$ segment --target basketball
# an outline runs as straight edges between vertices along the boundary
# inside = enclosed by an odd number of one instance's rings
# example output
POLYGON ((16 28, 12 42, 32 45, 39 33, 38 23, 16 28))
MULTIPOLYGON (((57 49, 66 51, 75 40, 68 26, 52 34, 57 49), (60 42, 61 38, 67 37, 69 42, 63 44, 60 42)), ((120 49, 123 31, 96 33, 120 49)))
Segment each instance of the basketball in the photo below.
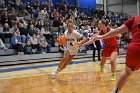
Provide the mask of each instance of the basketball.
POLYGON ((64 46, 62 45, 66 45, 67 41, 66 43, 66 38, 63 34, 62 36, 60 36, 57 38, 58 44, 64 46))

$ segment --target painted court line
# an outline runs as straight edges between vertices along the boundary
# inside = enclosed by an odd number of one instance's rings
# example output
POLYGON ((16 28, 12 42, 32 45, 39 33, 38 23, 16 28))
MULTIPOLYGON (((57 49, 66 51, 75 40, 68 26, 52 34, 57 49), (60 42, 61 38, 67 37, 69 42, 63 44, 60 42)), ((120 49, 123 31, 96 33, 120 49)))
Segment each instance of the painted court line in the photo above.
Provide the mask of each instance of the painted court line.
MULTIPOLYGON (((55 64, 50 64, 40 65, 32 66, 18 67, 12 68, 0 69, 0 73, 10 72, 19 71, 25 70, 36 69, 49 67, 53 67, 58 65, 58 63, 53 63, 55 64)), ((74 61, 70 62, 70 64, 68 65, 78 64, 90 62, 93 62, 93 60, 77 60, 79 61, 74 61)), ((118 56, 118 58, 125 58, 125 56, 118 56)), ((124 64, 122 62, 119 64, 124 64)), ((118 61, 117 63, 119 63, 118 61)))

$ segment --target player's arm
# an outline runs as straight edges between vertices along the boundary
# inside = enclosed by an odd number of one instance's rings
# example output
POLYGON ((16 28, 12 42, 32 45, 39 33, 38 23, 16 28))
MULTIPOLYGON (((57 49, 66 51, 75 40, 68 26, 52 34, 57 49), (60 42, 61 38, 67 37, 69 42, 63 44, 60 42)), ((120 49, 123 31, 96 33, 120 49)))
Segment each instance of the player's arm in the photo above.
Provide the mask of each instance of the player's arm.
POLYGON ((93 37, 92 39, 88 41, 81 45, 84 46, 91 44, 96 41, 96 38, 93 37))
POLYGON ((59 45, 60 50, 64 51, 64 50, 63 46, 59 45))
POLYGON ((87 38, 81 35, 80 33, 76 32, 75 33, 77 37, 77 39, 81 40, 78 42, 77 43, 78 46, 80 47, 83 43, 87 41, 87 38))
POLYGON ((117 35, 121 33, 127 32, 128 30, 127 26, 123 24, 123 25, 115 29, 114 29, 107 33, 103 35, 95 35, 93 36, 97 39, 103 39, 112 37, 117 35))
MULTIPOLYGON (((120 38, 122 36, 120 32, 119 34, 115 35, 120 38)), ((112 31, 115 30, 111 28, 110 30, 112 31)))
POLYGON ((82 35, 80 42, 78 43, 83 44, 85 41, 86 43, 87 38, 83 36, 82 35))
POLYGON ((81 36, 80 41, 76 43, 80 48, 85 41, 86 43, 87 38, 83 36, 81 36))

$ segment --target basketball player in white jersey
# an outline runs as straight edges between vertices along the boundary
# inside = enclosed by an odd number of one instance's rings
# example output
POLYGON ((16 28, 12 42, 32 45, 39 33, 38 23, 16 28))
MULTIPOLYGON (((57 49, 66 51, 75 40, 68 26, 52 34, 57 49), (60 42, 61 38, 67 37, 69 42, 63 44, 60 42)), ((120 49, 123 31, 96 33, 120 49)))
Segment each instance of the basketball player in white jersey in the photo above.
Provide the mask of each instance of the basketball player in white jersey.
POLYGON ((79 46, 86 41, 86 38, 84 37, 78 32, 74 30, 74 26, 72 22, 70 21, 68 21, 67 25, 67 29, 64 33, 64 35, 66 38, 66 46, 64 46, 64 55, 60 62, 60 64, 59 64, 57 69, 56 70, 52 72, 52 79, 55 79, 57 74, 62 70, 71 62, 74 57, 78 52, 79 47, 77 46, 79 46), (80 42, 77 41, 80 39, 80 42))

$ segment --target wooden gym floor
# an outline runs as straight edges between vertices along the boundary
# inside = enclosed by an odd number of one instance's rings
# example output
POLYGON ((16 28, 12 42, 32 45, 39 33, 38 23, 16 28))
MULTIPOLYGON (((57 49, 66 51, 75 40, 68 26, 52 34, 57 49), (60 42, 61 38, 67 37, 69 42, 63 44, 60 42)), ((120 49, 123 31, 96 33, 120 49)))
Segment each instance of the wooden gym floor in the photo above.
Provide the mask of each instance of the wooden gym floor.
MULTIPOLYGON (((82 59, 76 59, 61 72, 58 74, 57 79, 52 80, 51 77, 50 73, 56 68, 59 62, 60 61, 41 63, 35 63, 26 65, 22 65, 10 66, 0 67, 0 93, 111 93, 115 85, 116 81, 111 81, 110 78, 111 77, 109 59, 107 62, 105 66, 105 72, 101 74, 98 70, 99 66, 99 62, 97 61, 93 62, 91 58, 84 58, 82 59)), ((120 93, 140 93, 140 75, 139 73, 140 71, 136 71, 130 78, 120 93)), ((124 69, 125 63, 125 55, 119 55, 117 61, 116 60, 117 68, 117 79, 120 74, 120 72, 124 69)))

